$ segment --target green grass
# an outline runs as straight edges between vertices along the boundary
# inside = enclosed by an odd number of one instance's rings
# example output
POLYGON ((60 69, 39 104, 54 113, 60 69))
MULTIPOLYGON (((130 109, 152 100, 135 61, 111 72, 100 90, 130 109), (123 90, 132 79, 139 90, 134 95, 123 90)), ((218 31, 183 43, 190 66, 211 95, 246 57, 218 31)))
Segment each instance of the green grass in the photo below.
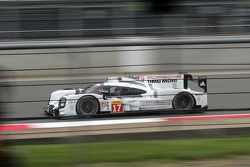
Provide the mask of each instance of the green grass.
POLYGON ((107 142, 91 143, 69 144, 35 145, 13 146, 9 149, 21 154, 26 166, 44 167, 51 166, 55 167, 60 166, 70 166, 79 164, 100 163, 124 163, 148 161, 155 161, 173 162, 187 160, 198 160, 219 158, 223 158, 236 155, 250 155, 250 138, 226 138, 222 139, 206 139, 184 140, 180 140, 138 141, 107 142))

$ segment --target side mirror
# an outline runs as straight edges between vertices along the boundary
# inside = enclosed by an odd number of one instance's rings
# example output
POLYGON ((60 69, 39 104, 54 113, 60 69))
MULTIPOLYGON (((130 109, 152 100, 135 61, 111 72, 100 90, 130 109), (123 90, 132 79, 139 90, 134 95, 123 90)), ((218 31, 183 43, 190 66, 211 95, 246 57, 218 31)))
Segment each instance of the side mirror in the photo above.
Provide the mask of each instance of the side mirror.
POLYGON ((99 91, 101 92, 99 93, 103 95, 103 99, 106 100, 108 95, 109 95, 109 92, 104 90, 101 90, 103 91, 99 91))

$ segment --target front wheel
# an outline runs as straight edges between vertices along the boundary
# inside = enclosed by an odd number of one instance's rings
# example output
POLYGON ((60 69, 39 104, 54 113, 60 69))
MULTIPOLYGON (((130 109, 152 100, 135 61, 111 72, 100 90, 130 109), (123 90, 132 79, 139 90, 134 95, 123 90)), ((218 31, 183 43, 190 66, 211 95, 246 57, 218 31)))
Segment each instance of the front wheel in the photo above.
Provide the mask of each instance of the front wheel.
POLYGON ((99 104, 96 98, 91 96, 85 96, 81 97, 78 101, 76 105, 76 111, 78 116, 83 117, 89 117, 97 114, 97 113, 99 109, 99 104))
POLYGON ((173 108, 176 110, 191 110, 193 109, 195 105, 195 101, 193 96, 190 93, 186 92, 181 92, 179 93, 175 96, 175 97, 173 101, 173 108))

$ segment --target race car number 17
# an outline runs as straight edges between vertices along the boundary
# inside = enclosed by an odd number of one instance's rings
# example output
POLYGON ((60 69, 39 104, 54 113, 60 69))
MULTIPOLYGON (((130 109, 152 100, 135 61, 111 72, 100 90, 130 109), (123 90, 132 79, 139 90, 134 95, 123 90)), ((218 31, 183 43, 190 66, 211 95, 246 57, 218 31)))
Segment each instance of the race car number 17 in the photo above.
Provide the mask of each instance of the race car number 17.
POLYGON ((123 113, 124 111, 124 105, 123 101, 119 100, 113 100, 112 103, 112 113, 123 113))

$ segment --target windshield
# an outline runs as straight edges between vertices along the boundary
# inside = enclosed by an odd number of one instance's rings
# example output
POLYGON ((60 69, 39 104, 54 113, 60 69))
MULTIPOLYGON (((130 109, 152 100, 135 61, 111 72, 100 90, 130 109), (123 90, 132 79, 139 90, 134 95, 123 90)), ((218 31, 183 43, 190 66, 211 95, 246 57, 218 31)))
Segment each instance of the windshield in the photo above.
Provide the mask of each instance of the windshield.
POLYGON ((86 93, 93 93, 100 94, 100 91, 104 90, 103 89, 103 84, 96 84, 92 86, 86 90, 86 93))

